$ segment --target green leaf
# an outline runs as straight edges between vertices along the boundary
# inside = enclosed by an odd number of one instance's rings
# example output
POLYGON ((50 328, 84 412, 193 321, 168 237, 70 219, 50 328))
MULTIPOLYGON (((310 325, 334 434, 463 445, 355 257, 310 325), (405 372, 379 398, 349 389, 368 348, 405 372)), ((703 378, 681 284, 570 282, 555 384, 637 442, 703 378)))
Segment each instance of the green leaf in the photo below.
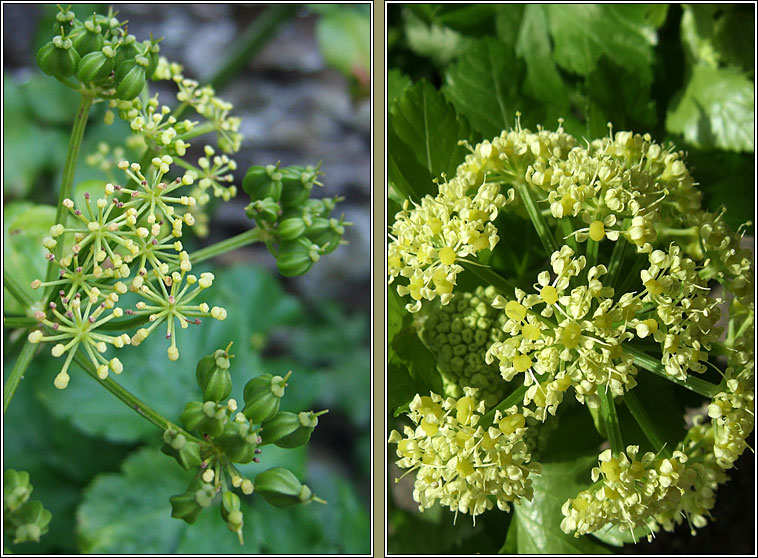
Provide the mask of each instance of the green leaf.
POLYGON ((644 541, 649 534, 649 530, 645 527, 639 527, 631 531, 621 531, 618 526, 609 524, 605 527, 590 534, 600 541, 613 546, 620 547, 628 543, 635 543, 640 541, 644 541))
MULTIPOLYGON (((115 353, 123 363, 124 371, 117 381, 170 420, 176 421, 186 402, 197 398, 200 393, 193 374, 198 360, 216 349, 225 347, 232 340, 234 355, 231 372, 234 389, 232 394, 239 402, 244 385, 252 376, 271 371, 264 369, 256 341, 274 328, 291 322, 302 315, 297 300, 285 294, 278 282, 264 270, 250 265, 239 265, 226 270, 218 270, 213 286, 202 294, 198 300, 228 308, 228 318, 221 322, 207 318, 200 326, 192 326, 176 334, 181 359, 172 363, 166 356, 167 343, 163 326, 138 347, 127 346, 115 353)), ((48 357, 39 360, 39 374, 45 379, 36 387, 38 397, 57 417, 68 418, 83 432, 103 436, 114 441, 151 440, 157 429, 131 409, 118 402, 95 381, 74 366, 71 383, 65 391, 58 391, 51 382, 61 365, 60 360, 48 357)))
POLYGON ((469 39, 460 33, 449 27, 433 23, 429 24, 417 17, 410 11, 404 11, 406 41, 411 50, 420 56, 427 57, 439 65, 444 65, 457 57, 468 45, 469 39))
MULTIPOLYGON (((5 269, 12 272, 18 283, 33 301, 41 296, 40 291, 36 291, 31 288, 31 281, 45 276, 47 265, 46 255, 48 251, 42 244, 42 239, 49 234, 49 229, 54 224, 56 211, 55 207, 24 202, 14 202, 4 206, 3 217, 3 262, 5 269)), ((10 313, 24 313, 24 307, 4 288, 4 311, 10 313)))
POLYGON ((548 31, 547 18, 544 4, 529 4, 524 7, 524 13, 515 48, 515 53, 525 61, 527 68, 526 75, 525 90, 535 98, 565 111, 568 107, 568 100, 565 86, 552 55, 552 47, 548 31))
POLYGON ((466 117, 474 129, 486 137, 495 137, 504 129, 514 125, 516 111, 526 112, 524 103, 520 96, 519 89, 524 73, 523 64, 511 54, 506 46, 498 40, 486 37, 475 42, 446 73, 446 84, 443 90, 447 98, 451 100, 458 112, 466 117))
POLYGON ((411 79, 401 71, 397 69, 391 69, 387 74, 387 105, 390 109, 394 101, 402 95, 404 91, 412 85, 411 79))
POLYGON ((447 102, 444 96, 426 81, 421 81, 405 91, 403 95, 393 103, 389 118, 388 133, 389 151, 388 164, 390 181, 406 195, 418 200, 427 194, 436 193, 438 187, 431 181, 443 173, 451 177, 468 152, 466 148, 457 144, 460 139, 470 139, 470 129, 466 120, 457 114, 453 105, 447 102))
POLYGON ((754 152, 754 84, 741 72, 732 68, 715 68, 703 65, 695 65, 692 69, 692 75, 681 97, 669 109, 666 120, 666 127, 669 132, 682 134, 686 141, 697 147, 708 149, 716 148, 732 151, 754 152))
POLYGON ((746 6, 719 4, 687 4, 682 6, 683 12, 680 26, 682 42, 686 49, 688 55, 693 62, 707 65, 714 68, 725 66, 736 66, 750 76, 754 70, 754 39, 755 35, 754 20, 754 9, 746 6))
POLYGON ((436 23, 442 26, 450 28, 462 33, 479 36, 485 34, 492 34, 495 12, 498 6, 489 4, 472 4, 468 5, 454 4, 412 4, 407 7, 428 23, 436 23))
POLYGON ((411 377, 407 367, 396 362, 389 362, 387 366, 387 388, 388 386, 387 400, 388 410, 393 410, 393 416, 397 417, 407 411, 409 404, 416 394, 424 393, 426 387, 424 383, 411 377))
POLYGON ((393 341, 392 346, 394 353, 401 362, 406 365, 412 378, 423 383, 428 390, 441 394, 443 388, 440 374, 437 370, 435 357, 421 341, 414 327, 410 327, 396 335, 393 341))
POLYGON ((531 502, 523 501, 518 505, 513 506, 516 539, 519 554, 605 554, 610 553, 606 548, 594 542, 589 537, 583 536, 576 538, 563 532, 560 528, 562 518, 561 507, 566 500, 575 496, 590 485, 590 470, 597 460, 597 456, 585 456, 572 461, 544 463, 541 475, 533 477, 534 495, 531 502))
POLYGON ((554 56, 557 63, 566 70, 581 75, 587 75, 595 69, 601 57, 605 56, 617 65, 625 68, 640 81, 647 83, 652 81, 653 48, 657 42, 656 24, 660 21, 659 13, 650 6, 634 4, 593 4, 589 5, 567 4, 551 4, 545 6, 554 43, 554 56))

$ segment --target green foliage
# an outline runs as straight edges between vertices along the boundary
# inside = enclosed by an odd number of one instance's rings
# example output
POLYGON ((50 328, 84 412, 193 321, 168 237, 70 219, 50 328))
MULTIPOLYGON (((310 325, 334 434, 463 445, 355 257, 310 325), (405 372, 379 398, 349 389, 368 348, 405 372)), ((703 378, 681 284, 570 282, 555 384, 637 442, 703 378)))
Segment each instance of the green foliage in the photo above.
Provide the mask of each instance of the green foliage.
POLYGON ((514 545, 510 538, 515 537, 515 549, 518 554, 602 554, 611 552, 586 536, 575 538, 562 532, 559 526, 562 518, 561 507, 565 501, 586 487, 590 469, 596 462, 596 455, 591 455, 571 461, 544 463, 541 474, 533 480, 534 495, 531 501, 514 506, 514 516, 509 528, 506 545, 514 545))

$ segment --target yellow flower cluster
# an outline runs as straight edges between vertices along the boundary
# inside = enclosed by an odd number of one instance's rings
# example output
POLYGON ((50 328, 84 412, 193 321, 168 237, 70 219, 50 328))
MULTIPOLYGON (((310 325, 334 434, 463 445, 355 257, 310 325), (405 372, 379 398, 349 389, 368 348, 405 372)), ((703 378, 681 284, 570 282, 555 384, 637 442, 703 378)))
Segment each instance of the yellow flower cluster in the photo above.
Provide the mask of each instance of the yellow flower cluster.
POLYGON ((540 464, 532 464, 523 439, 525 432, 525 417, 513 407, 503 416, 499 411, 495 413, 494 424, 488 427, 479 424, 486 409, 484 403, 476 400, 476 390, 466 388, 464 396, 458 399, 443 398, 433 393, 428 396, 416 396, 410 405, 409 417, 415 426, 404 427, 404 436, 393 430, 388 442, 397 444, 398 466, 417 471, 413 496, 422 511, 439 502, 453 511, 476 516, 494 507, 493 498, 500 510, 509 510, 509 503, 532 498, 530 474, 540 474, 540 464))

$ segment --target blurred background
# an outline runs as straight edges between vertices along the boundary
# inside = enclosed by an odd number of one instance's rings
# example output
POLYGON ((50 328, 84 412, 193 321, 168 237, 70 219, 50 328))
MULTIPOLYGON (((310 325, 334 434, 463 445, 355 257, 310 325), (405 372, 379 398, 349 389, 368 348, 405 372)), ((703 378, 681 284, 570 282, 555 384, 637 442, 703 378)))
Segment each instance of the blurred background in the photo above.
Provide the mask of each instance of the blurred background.
MULTIPOLYGON (((199 395, 193 372, 198 359, 233 340, 232 396, 240 400, 245 381, 258 374, 294 371, 281 408, 292 411, 328 409, 306 448, 286 451, 266 446, 259 465, 241 467, 249 476, 278 464, 289 468, 329 504, 279 510, 254 497, 244 499, 244 548, 226 528, 216 506, 203 512, 194 526, 170 517, 169 497, 185 490, 186 473, 173 461, 159 453, 161 432, 76 370, 66 391, 57 391, 51 382, 61 363, 40 353, 23 380, 4 418, 4 467, 29 471, 34 494, 53 514, 50 531, 40 542, 12 546, 16 553, 368 553, 370 549, 370 250, 370 5, 114 4, 115 10, 138 40, 163 36, 160 54, 184 66, 184 76, 214 84, 218 95, 234 105, 233 114, 241 118, 242 150, 233 157, 239 165, 234 177, 240 193, 233 200, 213 205, 206 236, 182 239, 191 250, 228 238, 254 226, 243 210, 250 200, 240 186, 247 168, 253 165, 321 165, 323 187, 313 197, 345 197, 334 212, 353 224, 344 235, 348 243, 320 260, 305 277, 283 279, 266 247, 255 245, 234 251, 196 268, 213 271, 217 278, 206 302, 227 307, 230 318, 180 332, 181 360, 169 363, 159 336, 151 336, 141 347, 118 354, 126 369, 119 382, 175 422, 185 403, 199 395), (230 63, 245 44, 252 47, 236 66, 230 63)), ((55 205, 70 131, 79 95, 38 70, 34 57, 38 48, 51 38, 56 5, 3 5, 4 142, 3 146, 4 260, 25 284, 45 272, 40 241, 48 229, 39 227, 40 204, 55 205)), ((131 134, 124 122, 104 125, 104 105, 92 109, 74 185, 107 178, 96 155, 103 143, 110 146, 109 156, 131 134)), ((4 366, 9 371, 25 332, 4 329, 4 366)), ((175 88, 172 82, 150 82, 151 94, 158 92, 161 104, 176 105, 175 88)), ((79 19, 94 11, 105 13, 108 5, 73 5, 79 19)), ((6 292, 5 314, 20 311, 6 292)))

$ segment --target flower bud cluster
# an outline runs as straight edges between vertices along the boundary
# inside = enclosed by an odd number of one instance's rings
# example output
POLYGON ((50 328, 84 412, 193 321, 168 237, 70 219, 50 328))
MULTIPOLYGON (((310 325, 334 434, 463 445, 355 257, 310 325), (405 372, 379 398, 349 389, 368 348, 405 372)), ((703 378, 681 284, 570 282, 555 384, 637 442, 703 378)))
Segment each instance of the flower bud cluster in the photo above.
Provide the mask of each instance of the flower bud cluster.
POLYGON ((128 101, 138 96, 145 86, 147 78, 151 77, 158 64, 159 41, 152 39, 138 42, 135 36, 127 33, 124 26, 126 22, 120 22, 110 10, 107 15, 95 14, 81 22, 68 8, 60 8, 53 28, 54 38, 39 49, 36 58, 42 71, 83 92, 105 99, 128 101))
POLYGON ((41 502, 29 499, 33 490, 28 472, 10 469, 4 471, 3 480, 3 519, 4 535, 15 544, 32 541, 39 542, 41 536, 47 533, 52 514, 42 506, 41 502))
POLYGON ((71 199, 64 200, 63 205, 70 214, 69 224, 55 224, 42 244, 50 251, 46 258, 59 268, 57 279, 49 281, 34 280, 32 288, 51 287, 56 292, 46 310, 35 314, 43 328, 29 333, 29 342, 55 342, 51 353, 56 357, 69 353, 55 381, 56 387, 65 388, 69 381, 68 368, 79 348, 89 358, 101 379, 105 379, 110 371, 119 374, 123 368, 118 358, 106 358, 107 344, 119 349, 127 345, 138 345, 161 324, 165 324, 169 359, 176 360, 179 356, 176 338, 177 329, 200 324, 200 318, 226 319, 226 310, 194 301, 214 281, 213 273, 202 273, 199 277, 191 273, 192 265, 181 241, 184 227, 194 224, 192 214, 179 212, 194 205, 195 199, 180 191, 194 181, 187 173, 171 181, 163 181, 173 162, 171 156, 155 157, 144 174, 139 164, 122 161, 118 165, 129 179, 124 186, 107 183, 102 196, 96 200, 85 192, 83 207, 77 207, 71 199), (125 324, 122 332, 109 321, 127 316, 147 324, 130 335, 125 331, 135 326, 125 324), (124 305, 120 297, 129 292, 135 293, 139 300, 131 307, 124 305), (60 242, 65 247, 60 258, 54 257, 60 242))
POLYGON ((562 507, 564 518, 560 525, 563 531, 578 536, 599 530, 609 523, 619 526, 622 531, 631 530, 647 524, 656 514, 663 513, 680 506, 682 495, 694 485, 697 475, 695 470, 686 466, 688 457, 680 451, 675 451, 671 457, 656 458, 655 454, 648 452, 638 459, 639 446, 629 446, 615 457, 609 448, 599 455, 599 466, 592 469, 591 476, 595 486, 579 493, 575 498, 567 500, 562 507))
POLYGON ((446 305, 452 298, 457 275, 464 269, 459 262, 484 250, 493 248, 499 240, 496 229, 492 222, 498 216, 498 211, 513 199, 512 191, 506 196, 500 193, 500 188, 495 184, 483 182, 474 187, 468 166, 464 164, 460 166, 455 177, 439 185, 439 193, 435 197, 425 196, 419 205, 405 200, 402 212, 397 213, 390 235, 391 241, 388 247, 388 269, 390 285, 397 277, 407 278, 409 283, 397 285, 397 292, 402 296, 409 295, 415 302, 405 305, 408 312, 416 312, 421 309, 422 300, 431 301, 439 297, 441 304, 446 305))
POLYGON ((421 512, 438 502, 451 510, 476 516, 494 507, 493 498, 500 510, 509 510, 509 503, 533 498, 530 474, 539 474, 541 466, 531 462, 523 438, 526 431, 525 418, 514 405, 503 415, 497 410, 492 427, 479 424, 486 409, 484 402, 476 400, 476 389, 464 388, 464 397, 444 399, 433 392, 428 396, 416 396, 410 405, 409 417, 414 426, 405 426, 403 435, 393 429, 388 442, 397 444, 397 465, 410 471, 417 470, 413 496, 421 512))
POLYGON ((258 474, 254 482, 240 474, 234 463, 259 462, 263 446, 272 443, 283 448, 294 448, 306 444, 318 423, 318 417, 327 411, 298 413, 279 412, 279 405, 291 372, 284 377, 266 374, 250 379, 244 390, 245 407, 239 412, 235 399, 227 399, 232 389, 230 370, 230 345, 225 349, 220 349, 202 358, 197 365, 196 378, 202 393, 202 401, 192 401, 186 404, 180 418, 188 432, 171 425, 164 433, 163 452, 176 460, 185 469, 197 471, 197 475, 184 492, 171 498, 172 516, 193 524, 203 509, 211 505, 217 494, 221 494, 221 514, 229 529, 236 533, 243 544, 241 531, 244 523, 240 506, 240 498, 232 489, 239 489, 243 496, 258 492, 273 505, 281 507, 321 500, 314 496, 308 487, 302 484, 287 469, 277 468, 258 474), (195 437, 189 432, 194 432, 200 436, 195 437))
POLYGON ((442 376, 445 389, 445 395, 453 397, 462 397, 464 387, 478 388, 478 396, 489 408, 495 405, 503 398, 506 384, 502 382, 497 367, 487 364, 484 359, 484 353, 491 344, 502 340, 505 334, 501 329, 506 317, 491 306, 497 293, 493 286, 486 287, 478 287, 473 293, 467 292, 459 293, 449 305, 442 305, 437 301, 427 305, 422 313, 420 336, 437 360, 437 366, 442 376))
POLYGON ((321 256, 328 254, 344 243, 342 239, 346 226, 353 224, 344 221, 344 215, 338 219, 329 216, 341 198, 310 198, 314 185, 323 186, 318 180, 320 173, 317 167, 290 166, 283 168, 278 165, 254 166, 249 168, 243 181, 243 187, 253 201, 246 207, 246 214, 255 221, 270 252, 277 259, 277 267, 282 275, 289 277, 305 274, 321 256))

